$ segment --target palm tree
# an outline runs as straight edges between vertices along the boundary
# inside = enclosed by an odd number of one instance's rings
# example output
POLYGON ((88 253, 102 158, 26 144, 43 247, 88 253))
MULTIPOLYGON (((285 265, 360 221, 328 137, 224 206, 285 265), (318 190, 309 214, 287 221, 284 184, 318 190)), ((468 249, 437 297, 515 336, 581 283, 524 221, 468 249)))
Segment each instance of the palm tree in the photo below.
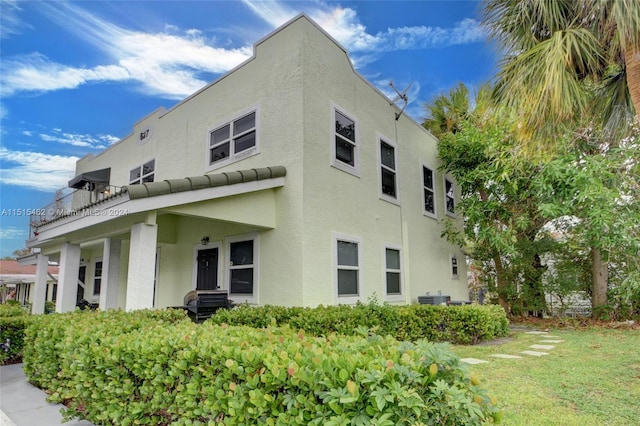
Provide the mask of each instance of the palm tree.
POLYGON ((640 113, 640 0, 484 0, 482 14, 483 24, 504 55, 498 72, 495 93, 498 100, 520 111, 522 133, 526 142, 553 144, 553 135, 566 124, 572 124, 594 106, 590 93, 595 87, 600 96, 595 104, 605 123, 624 118, 640 113))
POLYGON ((424 105, 429 115, 423 123, 423 126, 430 131, 434 136, 439 137, 443 134, 448 133, 456 133, 459 129, 460 123, 468 117, 470 110, 469 92, 467 88, 462 82, 456 87, 451 89, 448 95, 439 95, 432 103, 424 105))

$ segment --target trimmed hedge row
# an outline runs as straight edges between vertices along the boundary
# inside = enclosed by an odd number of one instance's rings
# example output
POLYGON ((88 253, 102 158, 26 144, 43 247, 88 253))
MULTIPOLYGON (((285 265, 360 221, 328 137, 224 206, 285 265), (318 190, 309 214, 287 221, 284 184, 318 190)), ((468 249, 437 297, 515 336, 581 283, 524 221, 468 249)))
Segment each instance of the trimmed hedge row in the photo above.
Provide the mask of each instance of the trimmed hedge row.
POLYGON ((0 365, 19 361, 22 358, 24 330, 29 323, 31 317, 27 311, 20 305, 17 303, 10 303, 0 304, 0 365))
POLYGON ((38 318, 27 330, 24 363, 28 378, 52 392, 50 400, 67 403, 65 418, 82 417, 98 425, 328 425, 475 425, 499 421, 500 413, 477 379, 469 376, 455 355, 444 345, 423 341, 401 343, 392 338, 347 336, 310 337, 286 327, 258 329, 242 326, 220 326, 210 322, 200 325, 181 320, 171 313, 136 312, 128 314, 117 312, 56 314, 38 318))
POLYGON ((494 305, 486 306, 472 305, 452 306, 411 305, 404 306, 369 304, 345 305, 333 306, 320 306, 316 308, 288 308, 276 306, 251 307, 245 304, 231 310, 219 310, 209 321, 217 324, 246 325, 257 328, 262 328, 272 324, 280 325, 287 324, 295 329, 304 329, 307 333, 319 336, 324 336, 334 333, 346 335, 354 335, 359 333, 358 329, 363 327, 381 335, 390 335, 401 341, 410 340, 427 339, 431 341, 470 344, 507 335, 508 331, 508 321, 503 308, 494 305))

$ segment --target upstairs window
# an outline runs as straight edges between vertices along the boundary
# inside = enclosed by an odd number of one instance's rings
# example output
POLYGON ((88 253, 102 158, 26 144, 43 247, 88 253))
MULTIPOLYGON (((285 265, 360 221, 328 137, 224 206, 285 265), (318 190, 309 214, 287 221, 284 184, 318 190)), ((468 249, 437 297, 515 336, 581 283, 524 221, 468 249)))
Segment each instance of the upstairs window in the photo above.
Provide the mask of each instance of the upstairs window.
POLYGON ((423 213, 427 215, 435 217, 436 214, 435 205, 434 171, 426 166, 422 166, 423 192, 423 206, 424 208, 423 213))
POLYGON ((221 126, 210 132, 209 143, 209 165, 217 165, 221 163, 228 163, 224 160, 230 160, 239 159, 238 157, 255 151, 256 143, 256 112, 254 111, 242 117, 221 126))
POLYGON ((155 160, 152 160, 140 166, 135 168, 130 171, 129 184, 138 184, 150 182, 154 182, 155 168, 155 160))
POLYGON ((381 194, 384 198, 390 198, 397 201, 396 165, 395 148, 391 144, 381 140, 380 142, 380 146, 381 194))
POLYGON ((359 174, 359 153, 357 127, 356 121, 344 113, 334 109, 333 114, 334 122, 332 144, 332 165, 346 172, 357 175, 359 174))
POLYGON ((447 215, 455 215, 455 203, 454 186, 453 182, 449 179, 445 177, 444 181, 445 185, 445 207, 447 215))

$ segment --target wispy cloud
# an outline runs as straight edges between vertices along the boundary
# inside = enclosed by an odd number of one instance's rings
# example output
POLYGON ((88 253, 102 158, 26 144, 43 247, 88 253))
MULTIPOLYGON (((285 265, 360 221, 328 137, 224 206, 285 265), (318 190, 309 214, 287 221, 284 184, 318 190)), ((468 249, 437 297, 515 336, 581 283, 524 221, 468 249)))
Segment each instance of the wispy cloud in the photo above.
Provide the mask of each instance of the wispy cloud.
POLYGON ((26 229, 21 228, 17 227, 7 226, 3 226, 0 230, 0 239, 4 240, 11 239, 23 239, 27 237, 26 229))
POLYGON ((120 139, 111 135, 104 135, 102 134, 94 136, 86 134, 80 134, 64 132, 60 129, 54 129, 49 133, 40 133, 39 138, 46 142, 53 142, 80 147, 88 147, 96 149, 104 149, 116 142, 120 139))
POLYGON ((24 28, 32 28, 19 18, 19 12, 23 9, 21 9, 17 0, 0 0, 0 38, 7 38, 13 35, 21 33, 24 28))
POLYGON ((51 19, 108 55, 114 63, 88 68, 82 68, 59 64, 38 53, 4 59, 2 67, 2 94, 6 96, 25 91, 45 91, 75 88, 86 83, 130 80, 139 82, 146 93, 172 99, 181 99, 206 85, 213 75, 227 71, 250 57, 252 50, 250 46, 230 49, 211 45, 214 41, 208 40, 199 30, 189 29, 181 33, 171 26, 165 28, 165 32, 151 34, 126 29, 104 20, 73 4, 62 2, 42 2, 39 10, 51 19))
POLYGON ((69 179, 73 177, 75 169, 75 164, 79 157, 71 156, 50 155, 38 152, 20 151, 10 150, 4 147, 0 147, 0 159, 4 163, 0 171, 0 183, 4 185, 10 185, 24 187, 49 192, 53 191, 62 187, 66 187, 69 179))

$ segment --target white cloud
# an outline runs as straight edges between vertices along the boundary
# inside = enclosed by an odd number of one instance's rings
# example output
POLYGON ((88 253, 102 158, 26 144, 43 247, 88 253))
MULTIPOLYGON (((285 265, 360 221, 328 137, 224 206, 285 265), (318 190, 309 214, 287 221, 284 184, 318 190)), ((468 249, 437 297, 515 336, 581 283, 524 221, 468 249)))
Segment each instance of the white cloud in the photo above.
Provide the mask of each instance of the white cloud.
POLYGON ((22 33, 23 28, 32 28, 28 25, 18 17, 18 13, 22 10, 19 6, 18 0, 0 0, 0 7, 1 11, 0 16, 0 38, 7 38, 13 35, 22 33))
POLYGON ((7 185, 18 186, 48 192, 67 186, 68 181, 74 176, 76 161, 80 158, 73 156, 50 155, 38 152, 18 151, 14 151, 0 146, 0 159, 5 163, 0 171, 0 183, 7 185))
POLYGON ((162 96, 171 99, 182 99, 207 84, 213 74, 226 72, 250 57, 253 50, 248 46, 232 49, 211 46, 200 30, 188 29, 182 34, 174 34, 177 29, 173 26, 167 26, 164 33, 151 34, 125 29, 102 19, 73 4, 61 2, 42 2, 40 9, 49 18, 109 55, 115 63, 88 68, 82 68, 59 64, 38 53, 4 59, 2 67, 2 95, 7 96, 24 91, 45 91, 75 88, 90 82, 102 82, 132 80, 140 82, 147 94, 162 96))
POLYGON ((60 143, 80 147, 88 147, 96 149, 104 149, 121 139, 115 136, 102 134, 95 136, 84 134, 80 134, 64 132, 60 129, 54 129, 49 133, 40 133, 39 136, 43 141, 60 143))
POLYGON ((0 239, 4 240, 13 239, 23 239, 27 237, 26 229, 16 227, 8 226, 3 226, 0 230, 0 239))

